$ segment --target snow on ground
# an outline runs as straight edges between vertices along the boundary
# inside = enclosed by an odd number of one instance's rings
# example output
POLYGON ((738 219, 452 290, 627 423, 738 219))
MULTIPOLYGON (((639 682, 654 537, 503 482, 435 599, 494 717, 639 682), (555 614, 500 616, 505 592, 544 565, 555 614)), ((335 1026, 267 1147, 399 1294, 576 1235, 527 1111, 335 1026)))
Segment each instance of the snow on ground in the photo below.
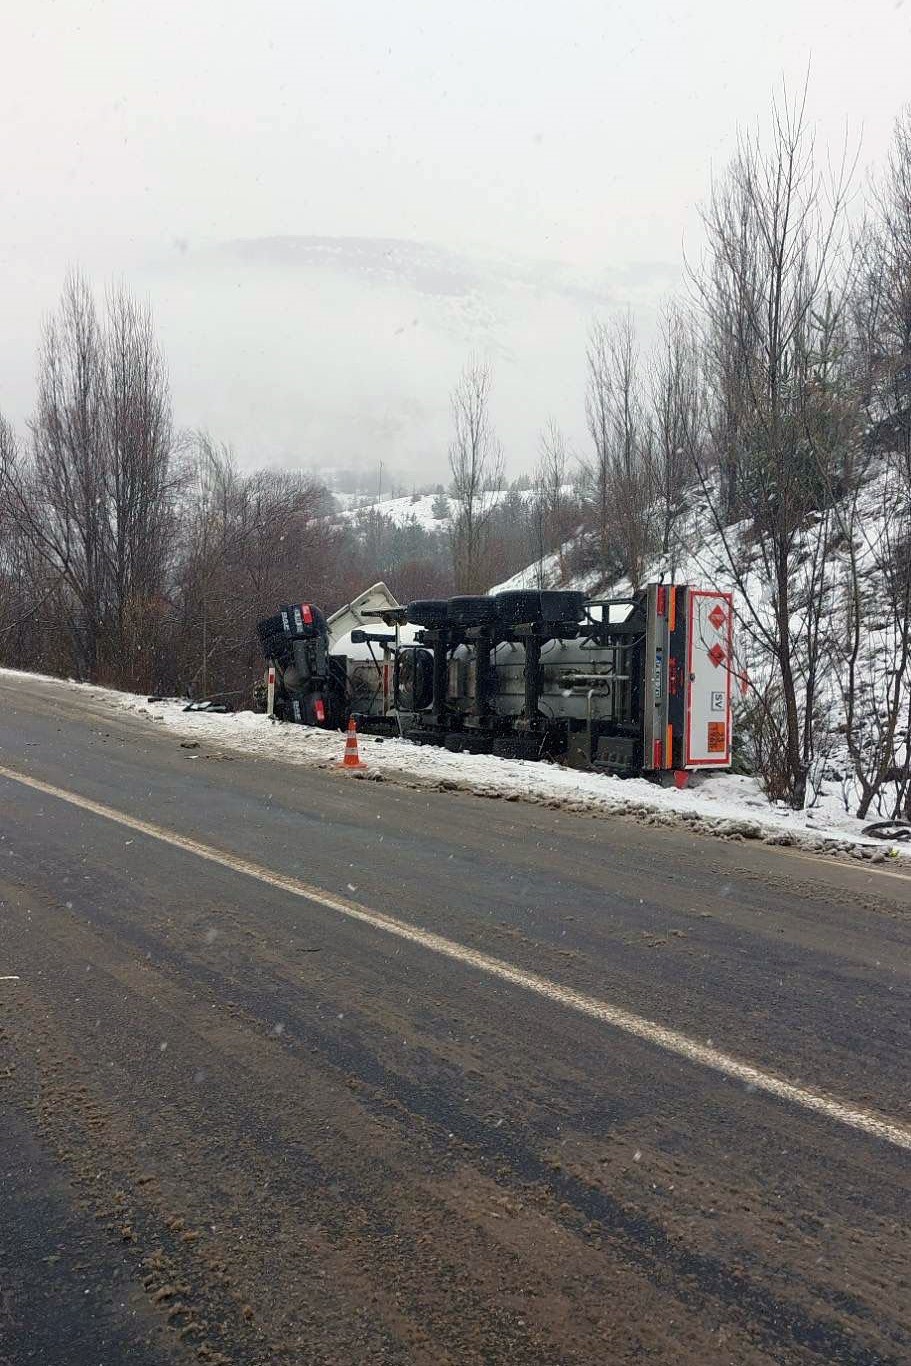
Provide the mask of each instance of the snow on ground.
MULTIPOLYGON (((862 822, 847 814, 835 788, 824 793, 816 807, 800 813, 768 802, 752 777, 715 773, 700 775, 689 789, 663 788, 642 779, 619 779, 543 763, 456 754, 395 739, 360 736, 360 747, 369 767, 358 776, 439 789, 464 790, 480 796, 518 800, 592 814, 623 814, 653 824, 683 824, 694 830, 735 839, 749 839, 882 862, 911 856, 911 844, 894 846, 862 836, 862 822)), ((340 733, 282 724, 245 710, 228 716, 186 712, 180 701, 150 702, 143 697, 64 680, 0 669, 0 688, 4 677, 31 680, 36 686, 83 692, 88 699, 143 722, 158 723, 180 738, 263 759, 329 769, 342 758, 345 737, 340 733)), ((339 774, 339 781, 352 780, 353 774, 339 774)))
MULTIPOLYGON (((429 531, 447 531, 449 524, 449 517, 437 518, 433 512, 438 495, 432 493, 377 500, 336 493, 342 516, 353 520, 363 513, 379 515, 388 519, 399 528, 414 522, 429 531)), ((533 489, 515 490, 505 489, 487 492, 482 495, 485 506, 495 506, 508 497, 515 496, 528 504, 535 498, 533 489)), ((455 502, 445 494, 451 510, 455 502)), ((568 484, 564 491, 567 496, 573 491, 568 484)))
POLYGON ((426 530, 445 530, 448 525, 448 519, 438 519, 434 516, 433 507, 436 497, 433 493, 375 501, 359 501, 352 499, 342 500, 340 496, 336 495, 343 504, 342 516, 354 520, 361 513, 379 515, 390 520, 399 527, 415 522, 426 530))
POLYGON ((565 579, 561 573, 561 565, 572 551, 573 543, 568 541, 561 551, 551 553, 520 570, 509 578, 489 589, 489 595, 508 591, 547 588, 565 588, 584 592, 590 595, 596 595, 604 577, 596 570, 565 579))

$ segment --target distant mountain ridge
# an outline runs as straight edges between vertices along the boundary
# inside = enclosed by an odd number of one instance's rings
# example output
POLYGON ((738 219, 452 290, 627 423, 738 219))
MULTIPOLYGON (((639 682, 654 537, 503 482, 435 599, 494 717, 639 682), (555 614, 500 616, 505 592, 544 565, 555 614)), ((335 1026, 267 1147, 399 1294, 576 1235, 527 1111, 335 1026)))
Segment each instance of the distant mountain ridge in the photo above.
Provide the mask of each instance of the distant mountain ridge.
POLYGON ((594 276, 557 261, 467 255, 432 242, 391 238, 286 235, 229 240, 214 249, 219 253, 257 265, 305 268, 316 266, 386 282, 405 282, 422 295, 463 295, 495 280, 501 284, 550 291, 599 309, 610 309, 640 289, 653 296, 656 284, 669 290, 679 277, 679 267, 666 263, 643 264, 594 276))
MULTIPOLYGON (((407 482, 446 480, 450 424, 449 395, 469 354, 481 355, 493 366, 492 416, 512 474, 534 466, 540 429, 553 416, 577 449, 587 444, 584 416, 585 346, 592 319, 632 306, 641 320, 646 347, 657 304, 680 277, 676 266, 655 263, 589 273, 566 263, 505 258, 429 242, 377 237, 300 234, 215 241, 109 244, 79 262, 101 294, 113 276, 150 302, 167 359, 178 425, 205 429, 234 448, 241 464, 377 469, 380 462, 407 482)), ((54 307, 70 259, 56 264, 23 248, 0 258, 0 290, 11 315, 19 316, 18 345, 0 338, 0 357, 7 379, 6 410, 23 424, 33 404, 34 348, 23 354, 20 337, 30 329, 37 347, 42 315, 54 307)))

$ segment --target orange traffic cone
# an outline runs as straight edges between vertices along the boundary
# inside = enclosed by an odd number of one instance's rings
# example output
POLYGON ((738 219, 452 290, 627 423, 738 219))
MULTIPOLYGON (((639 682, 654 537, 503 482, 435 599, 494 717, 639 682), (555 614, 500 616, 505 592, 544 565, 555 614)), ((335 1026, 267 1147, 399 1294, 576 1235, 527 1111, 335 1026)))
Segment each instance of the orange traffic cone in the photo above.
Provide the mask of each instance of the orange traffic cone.
POLYGON ((340 769, 364 769, 368 765, 360 759, 358 744, 356 722, 352 716, 348 724, 344 757, 341 763, 335 766, 340 769))

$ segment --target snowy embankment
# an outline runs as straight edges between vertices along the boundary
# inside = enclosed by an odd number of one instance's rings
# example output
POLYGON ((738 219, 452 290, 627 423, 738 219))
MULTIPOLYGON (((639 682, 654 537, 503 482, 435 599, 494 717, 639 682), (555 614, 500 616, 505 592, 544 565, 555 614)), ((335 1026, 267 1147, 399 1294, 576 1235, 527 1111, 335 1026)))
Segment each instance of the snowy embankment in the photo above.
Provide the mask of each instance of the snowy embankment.
MULTIPOLYGON (((813 741, 809 758, 809 784, 812 820, 858 830, 864 826, 844 813, 857 810, 863 794, 855 764, 859 754, 867 779, 878 771, 881 743, 889 725, 885 707, 895 688, 895 672, 902 660, 898 622, 890 605, 889 554, 905 554, 895 524, 906 495, 889 461, 870 465, 865 483, 824 521, 811 516, 795 536, 792 558, 789 656, 800 700, 812 691, 813 741), (856 568, 863 620, 850 678, 854 592, 851 573, 856 568), (847 743, 847 698, 853 693, 853 746, 847 743), (811 670, 806 645, 818 629, 817 655, 811 670)), ((775 715, 776 695, 765 692, 769 679, 778 676, 773 644, 778 634, 769 565, 750 521, 742 521, 717 530, 704 492, 691 489, 684 512, 674 530, 672 550, 643 567, 640 584, 657 581, 731 590, 734 598, 736 673, 734 731, 745 756, 750 750, 749 710, 761 713, 767 699, 775 715)), ((570 542, 489 591, 539 587, 580 589, 593 598, 629 595, 633 588, 628 578, 606 583, 594 572, 565 576, 562 567, 573 562, 575 545, 570 542)), ((903 769, 911 740, 907 719, 911 712, 911 680, 906 669, 899 700, 891 703, 898 718, 891 755, 886 753, 884 770, 903 769)), ((902 807, 898 785, 892 779, 883 782, 871 805, 868 821, 884 820, 902 807)), ((781 732, 785 723, 779 712, 776 724, 781 732)))
MULTIPOLYGON (((422 788, 465 791, 480 796, 522 801, 591 815, 622 814, 650 824, 682 824, 691 829, 731 839, 752 840, 879 862, 911 856, 911 845, 895 846, 862 836, 862 823, 847 814, 834 796, 825 797, 811 810, 798 812, 767 802, 754 778, 717 773, 698 775, 689 789, 663 788, 642 779, 619 779, 541 763, 456 754, 403 741, 360 736, 360 748, 368 769, 338 776, 341 782, 357 776, 368 780, 402 782, 422 788)), ((247 711, 226 715, 185 711, 181 701, 150 702, 144 697, 77 683, 0 669, 0 679, 30 679, 36 686, 80 692, 91 702, 143 723, 161 725, 182 741, 197 741, 200 746, 310 767, 331 768, 343 757, 343 734, 272 722, 269 718, 247 711)))
POLYGON ((355 500, 336 495, 338 501, 342 504, 341 515, 350 520, 356 520, 359 514, 379 516, 392 522, 399 528, 413 522, 428 531, 436 530, 445 531, 448 527, 448 518, 437 518, 433 512, 437 497, 433 493, 380 500, 355 500))

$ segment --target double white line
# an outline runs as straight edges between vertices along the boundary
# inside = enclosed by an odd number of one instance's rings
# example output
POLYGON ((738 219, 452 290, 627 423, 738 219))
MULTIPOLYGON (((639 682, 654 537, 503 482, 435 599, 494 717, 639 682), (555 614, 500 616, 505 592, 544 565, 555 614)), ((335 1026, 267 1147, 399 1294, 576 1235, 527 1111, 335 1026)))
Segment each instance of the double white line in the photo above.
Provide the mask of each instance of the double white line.
POLYGON ((1 765, 0 776, 219 866, 305 900, 522 989, 588 1017, 780 1100, 799 1106, 826 1119, 911 1152, 911 1127, 818 1091, 804 1088, 742 1061, 718 1049, 603 1000, 578 991, 437 934, 331 894, 257 864, 1 765))

